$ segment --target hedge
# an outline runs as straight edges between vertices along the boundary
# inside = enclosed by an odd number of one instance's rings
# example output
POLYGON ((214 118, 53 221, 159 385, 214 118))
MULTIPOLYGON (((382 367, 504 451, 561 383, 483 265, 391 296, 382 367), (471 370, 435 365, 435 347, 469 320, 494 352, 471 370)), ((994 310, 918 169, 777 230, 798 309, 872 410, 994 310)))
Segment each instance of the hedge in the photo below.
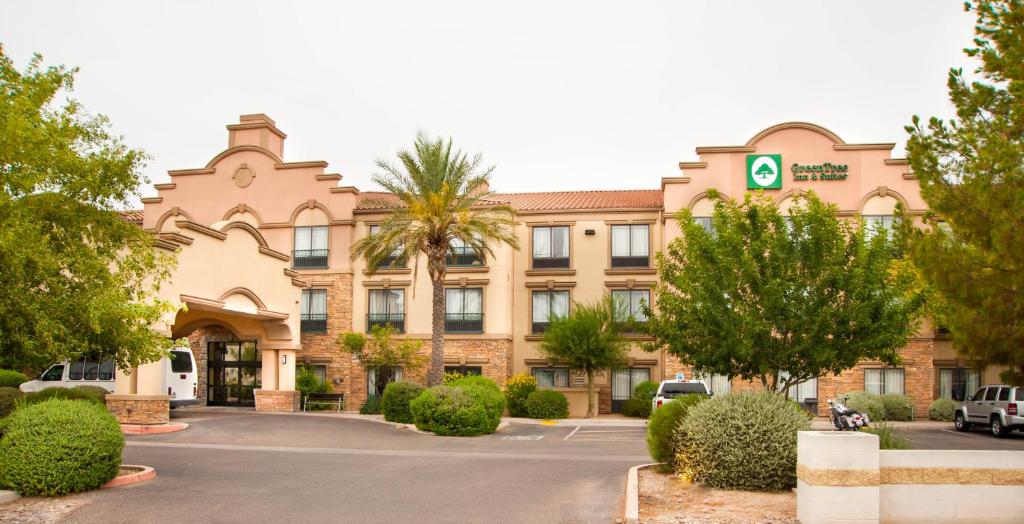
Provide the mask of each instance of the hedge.
POLYGON ((939 421, 950 422, 954 420, 954 415, 957 404, 953 400, 946 398, 939 398, 932 402, 928 410, 929 418, 934 421, 939 421))
POLYGON ((104 396, 108 393, 104 389, 102 397, 94 389, 83 387, 66 388, 58 387, 52 388, 47 388, 37 392, 29 393, 24 396, 24 403, 28 405, 37 404, 53 399, 76 400, 84 400, 101 406, 105 405, 104 396))
POLYGON ((526 401, 529 395, 537 390, 537 385, 536 378, 530 375, 522 374, 517 374, 508 379, 506 383, 506 400, 507 406, 510 416, 517 417, 524 417, 528 416, 526 409, 526 401))
POLYGON ((891 421, 911 421, 913 418, 913 411, 911 399, 905 395, 895 394, 885 394, 880 396, 885 412, 884 420, 891 421))
POLYGON ((56 399, 18 409, 5 422, 5 432, 0 442, 0 486, 13 490, 27 496, 45 495, 53 496, 95 489, 117 476, 120 467, 124 438, 117 420, 102 406, 95 403, 56 399))
POLYGON ((535 391, 528 396, 526 403, 526 407, 527 413, 530 418, 541 419, 553 419, 568 418, 569 414, 568 406, 568 402, 564 394, 557 391, 546 389, 541 389, 535 391))
POLYGON ((880 395, 859 391, 856 392, 850 392, 843 396, 849 397, 845 404, 847 408, 855 410, 863 414, 867 414, 870 420, 875 421, 880 421, 885 420, 885 408, 880 395))
POLYGON ((20 372, 12 370, 0 369, 0 387, 11 387, 16 388, 22 384, 29 381, 29 378, 24 374, 20 372))
POLYGON ((410 408, 410 402, 417 397, 423 392, 424 387, 418 384, 410 382, 390 382, 385 388, 382 396, 381 405, 381 411, 387 421, 403 423, 413 423, 413 417, 410 408))
POLYGON ((659 408, 653 411, 648 422, 647 443, 650 454, 655 461, 665 463, 673 470, 675 462, 675 433, 683 418, 692 406, 706 399, 704 395, 684 395, 664 404, 659 408))
POLYGON ((23 395, 19 389, 12 387, 0 387, 0 420, 13 412, 16 406, 16 401, 20 400, 23 395))
MULTIPOLYGON (((500 412, 496 420, 488 411, 488 407, 478 396, 478 392, 488 390, 485 386, 472 386, 458 387, 441 385, 433 387, 424 391, 410 403, 413 420, 417 428, 424 431, 429 431, 442 436, 473 436, 494 432, 500 420, 500 412)), ((502 406, 505 399, 501 398, 502 406)))
POLYGON ((492 390, 497 393, 501 394, 501 390, 497 383, 490 379, 482 376, 470 375, 465 375, 447 384, 454 387, 471 386, 481 386, 492 390))

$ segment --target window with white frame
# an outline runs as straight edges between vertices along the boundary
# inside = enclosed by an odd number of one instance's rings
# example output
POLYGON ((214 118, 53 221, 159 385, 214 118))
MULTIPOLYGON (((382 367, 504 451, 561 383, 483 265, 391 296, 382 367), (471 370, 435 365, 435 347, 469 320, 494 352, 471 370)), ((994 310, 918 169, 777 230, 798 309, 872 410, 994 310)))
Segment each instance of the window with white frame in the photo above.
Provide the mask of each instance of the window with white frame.
POLYGON ((323 289, 306 289, 301 292, 300 330, 304 333, 325 333, 327 330, 327 291, 323 289))
POLYGON ((626 322, 630 321, 642 323, 647 321, 647 317, 643 310, 642 305, 645 304, 650 305, 650 289, 633 289, 631 290, 612 290, 611 294, 615 308, 614 315, 614 320, 618 322, 626 322))
POLYGON ((552 318, 563 318, 569 315, 569 291, 565 290, 538 290, 532 292, 532 312, 531 333, 536 334, 543 333, 547 328, 552 318))
POLYGON ((328 268, 328 226, 301 226, 294 228, 293 268, 328 268))
POLYGON ((864 370, 864 391, 869 393, 880 394, 905 394, 904 378, 905 374, 903 368, 869 368, 864 370))
POLYGON ((537 226, 532 229, 533 237, 533 268, 537 269, 552 268, 569 268, 569 226, 537 226))
POLYGON ((482 288, 446 288, 445 293, 445 331, 451 333, 478 333, 483 331, 482 288))
POLYGON ((650 259, 649 255, 650 249, 650 226, 646 224, 624 224, 611 226, 611 241, 612 261, 612 268, 643 267, 649 267, 650 259))

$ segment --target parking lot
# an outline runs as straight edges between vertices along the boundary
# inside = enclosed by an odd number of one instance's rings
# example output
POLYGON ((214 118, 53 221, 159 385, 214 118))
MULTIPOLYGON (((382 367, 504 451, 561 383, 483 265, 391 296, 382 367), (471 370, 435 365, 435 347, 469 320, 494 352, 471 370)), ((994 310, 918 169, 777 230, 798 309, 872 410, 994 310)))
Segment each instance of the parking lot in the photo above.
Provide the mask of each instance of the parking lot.
POLYGON ((898 430, 898 432, 909 439, 913 449, 932 449, 936 450, 951 449, 994 450, 1003 450, 1024 451, 1024 433, 1016 431, 1002 438, 995 438, 983 428, 976 429, 962 433, 956 431, 950 423, 949 427, 937 427, 925 429, 916 429, 898 430))

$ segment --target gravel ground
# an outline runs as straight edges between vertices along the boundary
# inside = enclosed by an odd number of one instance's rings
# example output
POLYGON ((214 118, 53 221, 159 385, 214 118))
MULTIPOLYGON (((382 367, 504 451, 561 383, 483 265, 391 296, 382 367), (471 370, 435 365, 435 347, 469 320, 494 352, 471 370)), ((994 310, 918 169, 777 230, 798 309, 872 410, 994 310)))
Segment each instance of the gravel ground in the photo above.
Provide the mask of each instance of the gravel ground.
POLYGON ((697 524, 796 523, 796 498, 793 492, 767 493, 710 489, 702 486, 696 486, 671 474, 662 474, 649 467, 639 470, 639 498, 640 522, 647 524, 697 524))
POLYGON ((0 507, 0 523, 9 524, 37 524, 58 522, 67 514, 86 502, 86 494, 52 498, 38 497, 25 497, 0 507))

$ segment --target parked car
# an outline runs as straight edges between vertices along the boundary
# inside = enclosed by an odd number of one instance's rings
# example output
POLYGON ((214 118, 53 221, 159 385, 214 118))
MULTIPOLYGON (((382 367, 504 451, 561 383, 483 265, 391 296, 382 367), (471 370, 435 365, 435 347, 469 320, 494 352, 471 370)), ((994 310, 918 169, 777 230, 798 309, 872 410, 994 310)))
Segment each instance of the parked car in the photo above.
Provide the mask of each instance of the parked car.
POLYGON ((974 425, 987 426, 993 435, 997 437, 1003 437, 1013 430, 1019 430, 1024 431, 1024 417, 1020 413, 1020 408, 1024 403, 1024 388, 1015 387, 1006 385, 987 385, 978 389, 972 397, 962 402, 956 410, 954 417, 955 426, 958 431, 967 431, 974 425))
MULTIPOLYGON (((115 379, 114 364, 112 360, 83 359, 75 361, 65 361, 52 365, 40 375, 39 379, 26 382, 19 387, 22 392, 29 393, 55 387, 97 386, 105 389, 112 394, 115 390, 115 379)), ((193 353, 187 348, 176 347, 172 349, 169 357, 165 357, 158 363, 163 369, 163 382, 161 390, 165 389, 171 398, 170 403, 172 408, 197 403, 197 369, 193 353)))
POLYGON ((707 387, 703 382, 692 380, 665 380, 660 383, 657 391, 652 400, 652 410, 655 410, 671 400, 680 396, 691 395, 709 395, 707 387))

